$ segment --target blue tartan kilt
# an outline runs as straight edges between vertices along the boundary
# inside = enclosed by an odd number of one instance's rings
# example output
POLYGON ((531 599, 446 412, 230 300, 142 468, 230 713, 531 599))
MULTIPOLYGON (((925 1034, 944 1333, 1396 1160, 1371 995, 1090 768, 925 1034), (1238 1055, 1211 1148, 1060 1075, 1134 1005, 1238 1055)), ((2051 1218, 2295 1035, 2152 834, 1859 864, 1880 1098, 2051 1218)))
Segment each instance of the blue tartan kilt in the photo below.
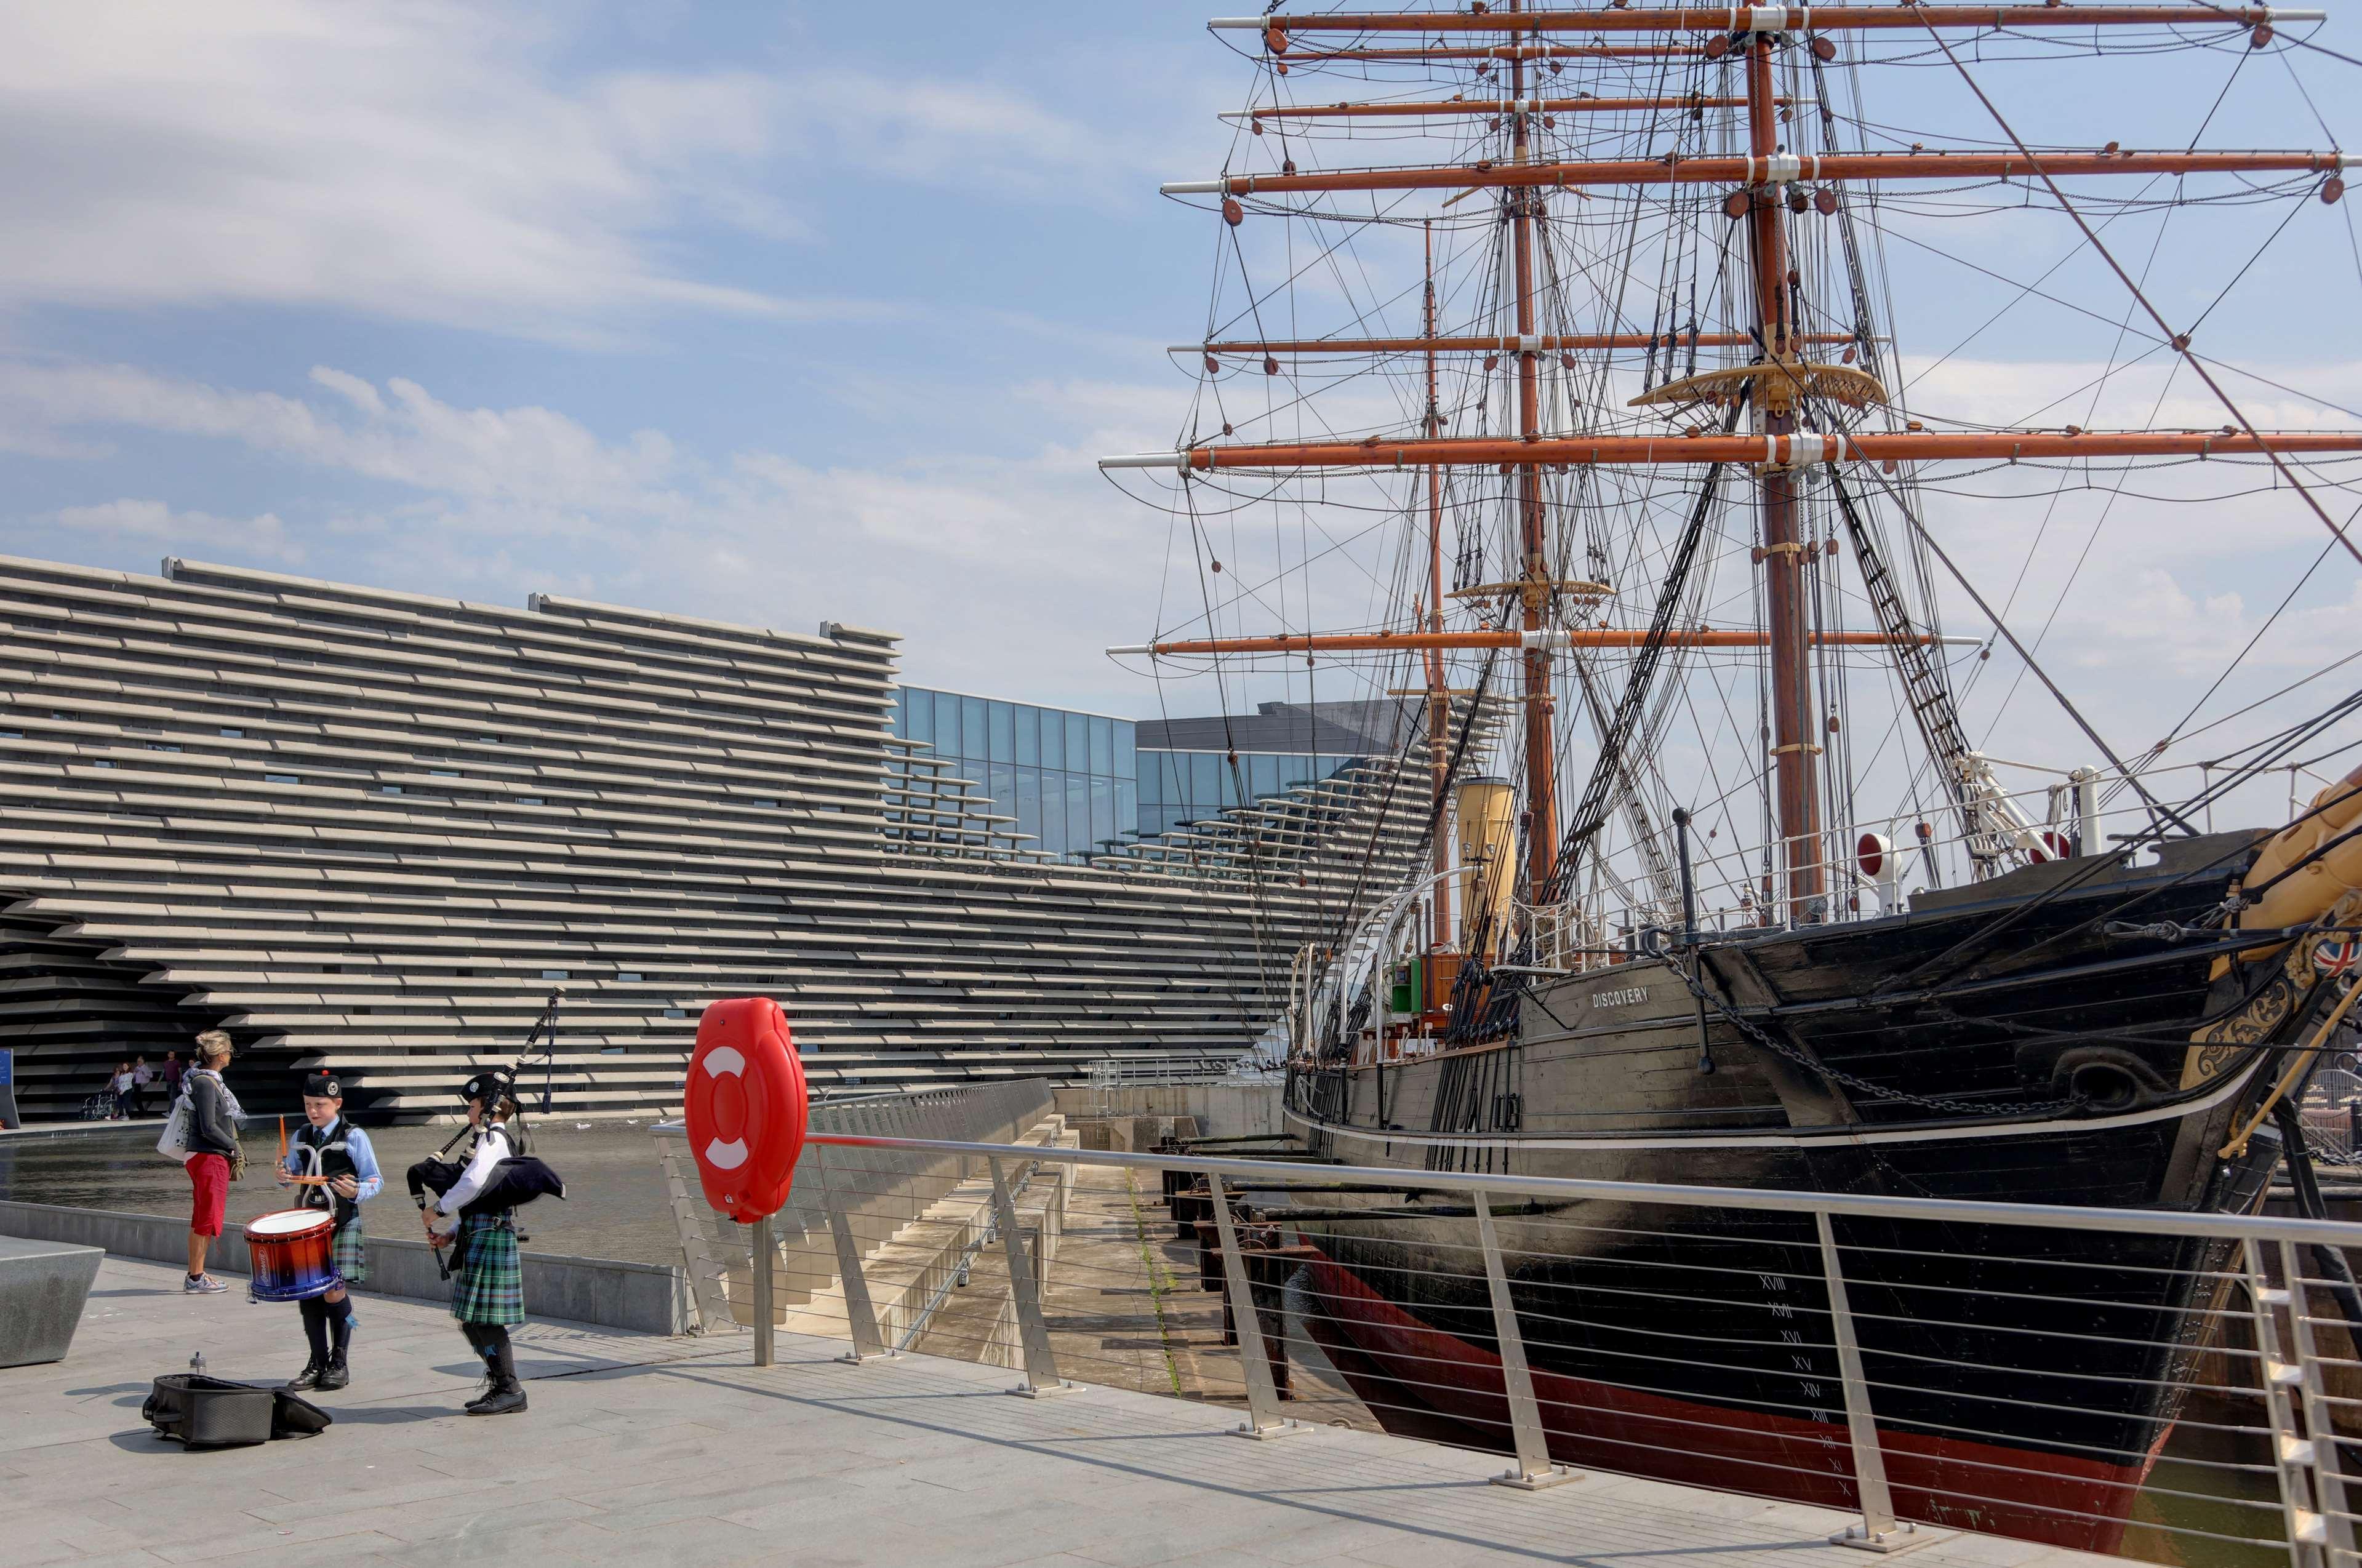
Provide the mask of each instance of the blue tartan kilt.
POLYGON ((369 1272, 367 1241, 363 1224, 358 1215, 355 1219, 336 1231, 332 1242, 332 1269, 346 1284, 358 1286, 366 1282, 369 1272))
POLYGON ((452 1315, 459 1321, 485 1325, 514 1326, 524 1322, 521 1258, 512 1215, 505 1211, 464 1217, 453 1247, 458 1259, 453 1274, 452 1315))

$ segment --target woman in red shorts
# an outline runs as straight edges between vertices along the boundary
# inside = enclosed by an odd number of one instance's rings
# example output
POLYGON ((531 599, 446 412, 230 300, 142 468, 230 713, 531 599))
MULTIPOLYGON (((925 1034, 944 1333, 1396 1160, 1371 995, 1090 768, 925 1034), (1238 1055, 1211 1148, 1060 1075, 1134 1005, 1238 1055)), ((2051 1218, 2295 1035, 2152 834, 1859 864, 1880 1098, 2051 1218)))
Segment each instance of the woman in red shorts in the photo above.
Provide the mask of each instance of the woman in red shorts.
POLYGON ((190 1154, 185 1163, 193 1188, 185 1294, 212 1294, 227 1290, 227 1285, 205 1274, 205 1257, 211 1240, 223 1231, 227 1187, 238 1150, 237 1131, 241 1110, 221 1077, 232 1055, 231 1038, 224 1032, 213 1029, 195 1036, 196 1065, 184 1075, 183 1085, 191 1105, 187 1141, 190 1154))

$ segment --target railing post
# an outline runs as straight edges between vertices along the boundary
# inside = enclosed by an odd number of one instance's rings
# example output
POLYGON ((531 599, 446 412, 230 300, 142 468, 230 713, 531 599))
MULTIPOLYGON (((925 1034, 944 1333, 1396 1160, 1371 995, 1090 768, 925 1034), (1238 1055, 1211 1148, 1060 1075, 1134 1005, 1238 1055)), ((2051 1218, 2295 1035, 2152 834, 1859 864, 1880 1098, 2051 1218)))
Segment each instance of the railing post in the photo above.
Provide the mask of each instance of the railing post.
POLYGON ((2289 1290, 2268 1287, 2260 1242, 2251 1237, 2241 1243, 2245 1279, 2252 1307, 2259 1386, 2273 1438, 2275 1465, 2292 1568, 2323 1568, 2329 1538, 2328 1522, 2315 1507, 2312 1483, 2318 1448, 2299 1433, 2289 1392, 2302 1386, 2303 1368, 2289 1363, 2283 1354, 2274 1309, 2289 1305, 2293 1319, 2301 1312, 2301 1274, 2290 1274, 2289 1290))
POLYGON ((1479 1188, 1473 1198, 1510 1416, 1516 1462, 1513 1469, 1493 1479, 1495 1484, 1524 1490, 1539 1490, 1581 1478, 1581 1473, 1552 1463, 1548 1453, 1547 1441, 1498 1244, 1496 1231, 1485 1193, 1479 1188))
POLYGON ((701 1333, 717 1332, 734 1324, 723 1278, 723 1271, 700 1218, 700 1207, 690 1196, 669 1135, 658 1132, 656 1139, 690 1286, 697 1330, 701 1333))
POLYGON ((825 1146, 816 1146, 816 1167, 822 1181, 823 1208, 832 1236, 846 1311, 852 1351, 838 1360, 855 1365, 867 1360, 890 1358, 900 1353, 885 1346, 867 1288, 859 1246, 843 1203, 839 1201, 829 1180, 825 1146))
POLYGON ((1036 1286, 1019 1230, 1012 1197, 999 1158, 989 1160, 996 1225, 1003 1242, 1022 1351, 1026 1383, 1010 1392, 1032 1398, 1077 1391, 1081 1386, 1062 1379, 1051 1346, 1036 1286))
POLYGON ((2279 1242, 2284 1274, 2289 1286, 2290 1338, 2295 1352, 2313 1485, 2324 1528, 2324 1545, 2333 1559, 2355 1557, 2356 1542, 2352 1521, 2347 1516, 2347 1496, 2328 1395, 2309 1311, 2301 1247, 2284 1238, 2279 1242))
POLYGON ((1209 1175, 1209 1193, 1222 1253, 1225 1275, 1247 1392, 1250 1420, 1234 1430, 1238 1436, 1269 1439, 1314 1430, 1309 1425, 1281 1417, 1257 1305, 1253 1298, 1237 1231, 1220 1176, 1209 1175))
POLYGON ((754 1349, 752 1364, 763 1368, 774 1364, 774 1274, 777 1259, 771 1216, 766 1213, 753 1220, 749 1256, 753 1272, 754 1349))
POLYGON ((1825 1209, 1815 1213, 1833 1332, 1838 1361, 1862 1524, 1830 1538, 1832 1543, 1885 1553, 1903 1551, 1941 1538, 1940 1534, 1896 1519, 1831 1221, 1825 1209))

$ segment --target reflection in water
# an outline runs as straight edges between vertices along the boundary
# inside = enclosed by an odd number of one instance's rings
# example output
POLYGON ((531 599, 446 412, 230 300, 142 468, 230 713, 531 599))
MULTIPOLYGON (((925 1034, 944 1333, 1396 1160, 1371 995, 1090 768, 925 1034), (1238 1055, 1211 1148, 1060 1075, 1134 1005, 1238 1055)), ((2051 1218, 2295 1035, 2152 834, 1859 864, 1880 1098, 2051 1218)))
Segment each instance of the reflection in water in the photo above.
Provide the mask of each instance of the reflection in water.
MULTIPOLYGON (((682 1260, 653 1140, 646 1124, 529 1118, 535 1152, 567 1181, 567 1199, 542 1198, 519 1213, 535 1251, 677 1265, 682 1260)), ((0 1198, 157 1214, 186 1214, 191 1192, 183 1169, 155 1153, 153 1127, 142 1131, 100 1132, 62 1136, 0 1139, 0 1198)), ((420 1219, 403 1183, 407 1165, 436 1152, 456 1128, 414 1125, 367 1129, 386 1177, 386 1190, 364 1208, 364 1221, 372 1236, 420 1237, 420 1219)), ((235 1226, 266 1211, 292 1207, 292 1196, 270 1179, 279 1139, 276 1118, 250 1117, 244 1132, 248 1175, 229 1188, 228 1219, 235 1226)), ((290 1117, 291 1136, 301 1118, 290 1117)))

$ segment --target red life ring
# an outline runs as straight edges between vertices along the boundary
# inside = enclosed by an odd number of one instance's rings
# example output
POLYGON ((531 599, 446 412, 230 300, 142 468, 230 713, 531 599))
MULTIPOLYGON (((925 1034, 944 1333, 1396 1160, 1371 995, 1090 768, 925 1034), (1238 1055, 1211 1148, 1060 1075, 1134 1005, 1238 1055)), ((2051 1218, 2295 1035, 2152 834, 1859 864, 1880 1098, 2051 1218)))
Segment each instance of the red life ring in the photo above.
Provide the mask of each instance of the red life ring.
POLYGON ((743 1223, 775 1212, 785 1203, 807 1132, 808 1092, 785 1014, 777 1002, 767 998, 736 998, 713 1002, 703 1010, 684 1088, 687 1130, 705 1195, 713 1207, 743 1223))

